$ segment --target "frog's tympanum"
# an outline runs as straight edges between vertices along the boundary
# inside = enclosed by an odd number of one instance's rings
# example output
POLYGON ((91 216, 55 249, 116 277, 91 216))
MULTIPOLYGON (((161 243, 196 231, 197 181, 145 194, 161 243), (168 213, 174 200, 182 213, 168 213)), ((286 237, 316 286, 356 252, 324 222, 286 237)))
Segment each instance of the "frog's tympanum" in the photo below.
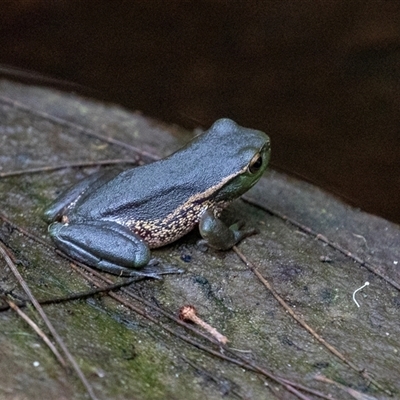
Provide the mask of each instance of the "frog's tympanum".
POLYGON ((49 232, 57 247, 73 258, 89 265, 115 274, 157 276, 157 269, 150 261, 150 249, 160 247, 177 240, 198 225, 201 235, 208 245, 216 249, 227 250, 247 235, 245 231, 239 230, 236 225, 228 227, 218 217, 220 212, 225 206, 248 190, 259 180, 266 168, 270 155, 270 138, 261 131, 244 128, 229 119, 219 119, 205 132, 165 159, 117 173, 109 172, 91 175, 60 196, 45 212, 45 218, 50 223, 49 232))

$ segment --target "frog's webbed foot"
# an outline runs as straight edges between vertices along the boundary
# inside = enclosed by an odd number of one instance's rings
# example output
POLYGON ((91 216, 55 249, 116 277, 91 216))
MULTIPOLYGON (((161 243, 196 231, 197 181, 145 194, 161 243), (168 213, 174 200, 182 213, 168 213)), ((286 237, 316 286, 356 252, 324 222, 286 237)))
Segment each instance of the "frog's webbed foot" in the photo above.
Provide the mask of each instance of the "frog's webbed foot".
POLYGON ((199 241, 200 246, 204 246, 206 244, 211 247, 220 250, 228 250, 243 239, 258 232, 256 229, 251 229, 243 230, 240 228, 244 225, 244 221, 240 221, 228 227, 219 219, 215 216, 212 210, 206 210, 203 214, 199 224, 199 229, 203 240, 199 241))
POLYGON ((127 276, 145 276, 156 278, 163 274, 182 272, 169 266, 155 265, 150 260, 150 251, 146 243, 127 228, 121 225, 111 221, 90 221, 82 223, 74 223, 68 224, 54 223, 49 226, 49 232, 57 247, 73 258, 84 263, 99 269, 116 275, 127 276))
POLYGON ((149 264, 139 269, 132 269, 111 263, 101 259, 101 262, 95 266, 97 268, 114 275, 129 277, 136 276, 140 276, 152 278, 157 279, 161 279, 162 275, 171 274, 179 274, 184 272, 183 270, 168 265, 164 265, 158 262, 152 264, 153 258, 149 263, 149 264))
POLYGON ((129 276, 136 275, 150 277, 157 279, 161 279, 161 275, 172 274, 179 274, 184 272, 184 270, 168 265, 166 265, 159 261, 158 259, 152 258, 146 266, 137 271, 128 270, 127 273, 131 275, 127 275, 129 276))

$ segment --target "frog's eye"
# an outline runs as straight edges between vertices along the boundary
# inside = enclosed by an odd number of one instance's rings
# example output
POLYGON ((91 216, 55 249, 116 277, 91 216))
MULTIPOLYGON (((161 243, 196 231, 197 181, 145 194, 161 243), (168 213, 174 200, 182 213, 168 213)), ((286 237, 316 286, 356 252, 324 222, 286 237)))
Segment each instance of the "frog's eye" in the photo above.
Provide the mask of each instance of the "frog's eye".
POLYGON ((258 172, 262 166, 263 162, 263 161, 262 157, 260 153, 256 153, 258 154, 255 154, 250 162, 248 167, 248 171, 252 174, 254 174, 258 172))

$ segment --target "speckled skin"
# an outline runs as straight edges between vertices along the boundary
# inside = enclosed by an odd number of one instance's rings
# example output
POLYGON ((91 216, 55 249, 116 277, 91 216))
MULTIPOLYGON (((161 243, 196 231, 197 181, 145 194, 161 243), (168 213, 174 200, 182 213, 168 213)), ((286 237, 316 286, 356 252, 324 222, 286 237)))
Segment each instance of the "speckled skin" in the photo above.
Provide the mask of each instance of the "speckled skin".
MULTIPOLYGON (((270 153, 269 138, 265 133, 241 127, 229 119, 222 119, 213 124, 211 128, 165 159, 143 166, 130 169, 118 174, 112 173, 89 177, 61 196, 45 213, 46 220, 54 223, 49 227, 49 231, 56 245, 74 258, 110 272, 121 273, 121 268, 137 268, 147 264, 150 257, 149 248, 160 247, 176 240, 188 232, 201 221, 203 214, 210 218, 216 218, 221 209, 256 183, 266 168, 270 153), (138 249, 131 249, 138 257, 127 254, 120 256, 126 247, 132 246, 132 240, 138 249), (214 213, 204 213, 211 209, 214 213)), ((205 232, 200 231, 212 245, 214 232, 205 232)), ((202 224, 205 228, 213 224, 202 224)), ((216 235, 225 234, 220 230, 216 235)))

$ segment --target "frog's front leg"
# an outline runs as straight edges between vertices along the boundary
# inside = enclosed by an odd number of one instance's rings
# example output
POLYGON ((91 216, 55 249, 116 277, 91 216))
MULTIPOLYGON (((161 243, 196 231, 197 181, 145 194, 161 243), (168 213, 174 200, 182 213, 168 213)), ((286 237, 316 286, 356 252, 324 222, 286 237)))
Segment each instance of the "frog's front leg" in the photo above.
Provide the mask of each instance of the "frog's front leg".
POLYGON ((207 209, 202 215, 199 224, 200 233, 203 238, 210 247, 220 250, 227 250, 231 248, 241 240, 246 237, 257 232, 255 229, 247 230, 240 230, 239 224, 235 224, 228 227, 219 219, 215 216, 213 210, 207 209))
POLYGON ((49 226, 49 233, 58 248, 73 258, 86 264, 113 274, 128 276, 140 275, 154 277, 164 273, 176 272, 176 269, 164 270, 148 265, 150 260, 150 251, 146 243, 127 228, 121 225, 111 221, 88 221, 81 223, 75 222, 68 224, 64 224, 56 222, 49 226))

